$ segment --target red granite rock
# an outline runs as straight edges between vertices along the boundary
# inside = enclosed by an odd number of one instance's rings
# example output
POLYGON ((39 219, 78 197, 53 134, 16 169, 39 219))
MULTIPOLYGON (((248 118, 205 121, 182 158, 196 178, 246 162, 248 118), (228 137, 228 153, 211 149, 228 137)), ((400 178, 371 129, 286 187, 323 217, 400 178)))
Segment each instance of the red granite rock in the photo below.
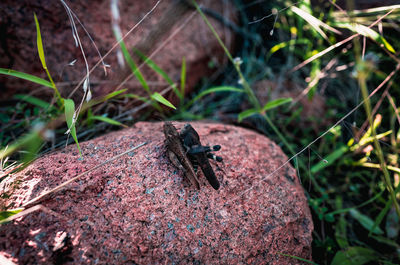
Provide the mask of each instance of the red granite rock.
MULTIPOLYGON (((47 66, 62 95, 66 97, 85 76, 86 70, 80 49, 76 47, 67 13, 60 1, 37 0, 33 1, 23 1, 1 0, 0 5, 0 67, 24 72, 47 79, 38 56, 36 41, 36 31, 33 13, 37 15, 41 30, 47 66), (77 60, 74 66, 67 65, 75 59, 77 60)), ((153 45, 149 43, 153 50, 157 49, 170 37, 172 38, 151 58, 175 81, 179 80, 183 56, 187 64, 186 87, 187 91, 191 90, 201 77, 205 76, 216 69, 210 69, 209 62, 216 64, 221 63, 221 59, 227 57, 218 42, 200 16, 196 14, 189 20, 185 22, 195 11, 192 9, 187 12, 171 30, 164 31, 160 40, 153 45)), ((113 33, 110 0, 86 0, 82 1, 65 1, 83 24, 94 40, 101 54, 105 55, 115 43, 116 39, 113 33)), ((118 63, 117 56, 117 49, 104 59, 110 66, 108 76, 104 76, 104 72, 101 66, 93 72, 90 79, 94 97, 111 92, 119 85, 122 68, 118 63)), ((158 1, 120 0, 118 4, 120 19, 119 26, 124 35, 133 27, 155 6, 158 1)), ((135 47, 151 30, 172 3, 177 1, 163 0, 143 22, 139 24, 125 40, 128 48, 135 47)), ((1 92, 0 99, 8 99, 16 93, 30 93, 34 92, 36 97, 44 97, 44 90, 38 90, 39 86, 21 79, 0 75, 1 92)), ((206 8, 232 21, 235 13, 233 6, 227 1, 218 1, 204 0, 199 2, 206 8)), ((93 67, 99 60, 98 53, 76 20, 76 22, 89 66, 93 67)), ((166 81, 149 68, 142 69, 153 91, 163 90, 167 85, 166 81)), ((233 44, 232 32, 217 21, 210 18, 228 48, 232 48, 233 44)), ((133 79, 121 88, 128 88, 131 92, 142 93, 143 89, 137 79, 133 79)), ((52 95, 52 89, 46 88, 47 95, 52 95)), ((83 92, 82 87, 78 91, 78 95, 83 92)))
MULTIPOLYGON (((214 190, 201 174, 199 178, 201 189, 197 190, 169 161, 165 153, 162 123, 141 123, 132 128, 112 133, 81 144, 85 159, 80 160, 76 147, 72 145, 38 159, 27 168, 0 183, 0 191, 3 195, 0 203, 0 207, 16 207, 45 191, 145 141, 146 145, 92 172, 40 203, 48 210, 40 210, 0 227, 0 254, 17 263, 44 263, 65 261, 71 264, 119 264, 123 263, 142 264, 186 264, 190 263, 213 264, 301 264, 300 261, 281 255, 281 253, 310 259, 313 224, 305 196, 294 169, 288 164, 277 170, 287 159, 279 147, 264 136, 252 131, 234 126, 206 123, 193 123, 201 138, 203 145, 221 144, 222 148, 218 153, 224 160, 223 164, 212 164, 221 185, 218 191, 214 190)), ((181 128, 184 123, 175 123, 176 127, 181 128)))

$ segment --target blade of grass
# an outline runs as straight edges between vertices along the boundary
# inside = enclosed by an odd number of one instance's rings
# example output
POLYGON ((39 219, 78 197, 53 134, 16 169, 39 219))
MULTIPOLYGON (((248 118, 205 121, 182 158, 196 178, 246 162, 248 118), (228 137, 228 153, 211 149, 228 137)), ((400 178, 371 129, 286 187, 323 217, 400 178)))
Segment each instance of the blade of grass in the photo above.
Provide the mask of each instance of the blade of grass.
POLYGON ((124 95, 125 97, 130 98, 136 99, 144 102, 150 102, 151 100, 151 99, 137 95, 138 94, 128 93, 124 95))
MULTIPOLYGON (((341 249, 343 249, 349 247, 349 241, 348 243, 347 233, 346 226, 347 228, 347 223, 345 219, 344 214, 340 214, 339 219, 336 224, 335 237, 336 241, 341 249)), ((338 209, 342 209, 343 207, 343 199, 341 195, 337 195, 335 201, 335 208, 338 209)))
MULTIPOLYGON (((366 201, 360 204, 353 207, 345 208, 333 211, 334 212, 327 213, 327 215, 331 215, 333 216, 335 215, 349 212, 351 209, 355 209, 363 207, 371 203, 379 198, 383 195, 384 191, 383 189, 382 191, 381 191, 373 197, 366 201)), ((374 229, 373 227, 372 229, 374 229)))
MULTIPOLYGON (((380 169, 381 167, 381 165, 380 164, 368 163, 367 162, 361 163, 356 163, 358 162, 354 163, 354 165, 360 166, 368 168, 373 168, 380 169)), ((400 174, 400 168, 392 166, 387 166, 387 169, 395 172, 399 174, 400 174)))
POLYGON ((330 154, 323 160, 319 161, 316 165, 312 166, 311 171, 312 174, 314 174, 318 172, 328 166, 333 164, 336 160, 342 158, 345 153, 348 152, 349 148, 346 146, 344 145, 338 148, 330 154))
POLYGON ((337 26, 340 27, 348 29, 363 36, 369 37, 370 38, 383 45, 386 49, 394 54, 396 53, 396 52, 391 44, 382 36, 378 33, 372 29, 366 26, 360 24, 348 23, 336 23, 337 26))
POLYGON ((296 260, 304 262, 309 264, 318 265, 318 264, 312 261, 296 256, 282 253, 280 252, 278 252, 278 254, 284 256, 289 257, 296 260))
POLYGON ((221 86, 217 87, 214 87, 207 89, 203 91, 187 103, 184 108, 185 109, 192 105, 192 104, 200 99, 205 96, 211 93, 224 92, 234 92, 243 93, 244 91, 243 89, 235 88, 237 87, 225 86, 221 86))
POLYGON ((335 255, 330 265, 353 265, 360 264, 358 265, 364 264, 373 260, 378 261, 378 256, 374 250, 367 248, 355 246, 349 248, 345 250, 338 251, 335 255))
POLYGON ((95 115, 92 115, 92 117, 91 115, 89 119, 88 117, 88 121, 95 120, 101 121, 112 125, 121 126, 127 128, 129 127, 125 125, 120 122, 117 121, 107 117, 95 115))
POLYGON ((86 122, 88 126, 88 127, 92 127, 94 123, 94 120, 91 118, 94 116, 92 110, 92 108, 88 108, 86 113, 87 115, 86 122))
POLYGON ((373 8, 359 10, 355 10, 353 11, 354 15, 358 15, 369 14, 376 15, 373 13, 377 13, 385 12, 391 10, 396 10, 394 9, 400 10, 400 5, 387 5, 389 6, 385 6, 373 8))
POLYGON ((246 118, 256 114, 259 112, 256 109, 252 108, 250 109, 248 109, 239 113, 238 117, 238 121, 241 122, 246 118))
POLYGON ((123 89, 119 90, 112 92, 108 94, 101 99, 104 101, 106 101, 119 95, 127 91, 127 89, 123 89))
POLYGON ((38 141, 38 139, 42 139, 40 137, 41 132, 36 130, 33 130, 27 134, 19 139, 8 147, 4 148, 0 151, 0 159, 4 159, 8 157, 17 151, 20 150, 25 147, 29 146, 32 142, 38 141))
POLYGON ((1 211, 0 214, 0 224, 6 223, 5 222, 5 220, 10 217, 22 211, 24 209, 20 208, 17 208, 19 209, 14 209, 5 211, 1 211))
POLYGON ((372 235, 371 237, 379 242, 387 245, 388 246, 392 247, 396 249, 400 249, 400 245, 399 244, 398 245, 396 241, 388 239, 387 237, 383 236, 378 236, 372 235))
POLYGON ((35 134, 36 137, 32 139, 33 140, 26 144, 26 146, 22 161, 23 161, 24 165, 24 167, 26 166, 35 159, 37 154, 40 150, 43 140, 39 134, 35 134))
POLYGON ((151 93, 150 89, 144 77, 134 61, 127 48, 123 40, 120 40, 120 44, 121 50, 123 54, 126 61, 131 69, 132 72, 138 80, 147 93, 150 95, 151 93))
POLYGON ((307 93, 308 97, 308 98, 310 101, 312 100, 316 90, 318 86, 319 81, 321 78, 322 77, 321 72, 321 64, 320 60, 316 60, 312 62, 310 76, 310 80, 308 83, 307 88, 303 92, 307 93))
POLYGON ((0 74, 2 74, 12 76, 26 80, 41 85, 51 88, 53 88, 53 84, 50 82, 44 79, 25 73, 9 69, 1 68, 0 69, 0 74))
POLYGON ((39 23, 37 17, 35 13, 34 14, 34 18, 36 26, 37 36, 37 47, 40 60, 42 64, 43 69, 45 70, 47 75, 49 79, 53 89, 56 95, 58 102, 60 106, 63 104, 63 100, 51 76, 46 64, 43 46, 40 29, 39 23))
POLYGON ((151 100, 145 97, 140 96, 132 93, 128 93, 128 94, 123 95, 128 98, 131 98, 139 100, 146 103, 150 102, 151 100))
MULTIPOLYGON (((121 40, 120 42, 121 50, 123 54, 125 59, 130 67, 132 72, 136 77, 139 81, 149 96, 152 97, 151 91, 144 77, 140 71, 129 52, 124 42, 121 40)), ((160 105, 156 101, 152 101, 152 106, 159 111, 162 112, 163 110, 160 105)))
POLYGON ((98 104, 102 103, 110 99, 118 96, 123 93, 127 91, 127 89, 120 89, 122 90, 115 91, 108 94, 104 96, 99 98, 95 98, 88 102, 85 102, 85 103, 82 108, 82 111, 86 110, 86 109, 98 104))
POLYGON ((240 64, 236 63, 228 49, 223 42, 214 28, 205 15, 196 2, 196 1, 192 0, 192 2, 195 7, 197 11, 201 16, 203 20, 207 25, 212 32, 214 36, 217 40, 219 44, 223 49, 226 55, 233 65, 234 65, 235 69, 239 76, 239 79, 241 82, 250 102, 255 108, 260 109, 260 104, 258 100, 247 81, 244 77, 243 74, 240 69, 240 64))
POLYGON ((266 111, 280 106, 281 105, 286 104, 292 101, 292 98, 280 98, 271 101, 265 104, 261 110, 261 112, 265 112, 266 111))
POLYGON ((80 156, 82 157, 82 154, 80 146, 78 140, 76 132, 75 124, 75 120, 76 118, 74 117, 75 109, 75 105, 73 100, 71 99, 66 99, 64 100, 65 114, 65 118, 68 126, 68 130, 73 138, 76 144, 79 151, 80 156))
MULTIPOLYGON (((393 203, 392 198, 389 198, 386 203, 384 209, 380 212, 373 225, 370 232, 369 232, 368 236, 371 236, 372 234, 371 230, 372 231, 374 231, 375 228, 378 227, 386 215, 387 213, 390 209, 393 203)), ((395 191, 395 195, 396 194, 400 191, 400 185, 398 185, 395 191)))
POLYGON ((13 96, 13 98, 25 101, 31 104, 39 107, 43 109, 48 109, 52 106, 50 104, 40 99, 29 95, 17 94, 13 96))
POLYGON ((306 45, 311 43, 312 42, 308 39, 304 39, 304 38, 302 39, 294 39, 274 45, 269 51, 266 57, 265 61, 268 61, 269 59, 272 55, 273 54, 281 49, 291 46, 295 45, 300 44, 306 45))
POLYGON ((363 214, 356 209, 352 208, 349 212, 351 216, 355 219, 366 229, 370 232, 375 234, 380 235, 384 233, 381 228, 380 228, 377 226, 374 227, 374 221, 366 215, 363 214), (374 229, 371 228, 375 227, 374 228, 374 229))
POLYGON ((182 103, 183 101, 183 100, 185 92, 186 76, 186 60, 184 56, 182 59, 181 76, 180 92, 182 97, 181 100, 182 103))
POLYGON ((184 98, 183 97, 183 96, 179 90, 178 90, 176 85, 172 80, 167 74, 167 73, 160 68, 155 62, 146 56, 137 49, 133 48, 134 51, 144 62, 146 64, 162 77, 172 88, 174 92, 178 97, 180 99, 184 98))
POLYGON ((291 6, 290 8, 293 12, 306 21, 323 37, 326 41, 330 42, 329 39, 326 34, 322 31, 320 27, 322 27, 335 33, 340 35, 343 34, 339 31, 331 27, 325 23, 320 20, 316 18, 312 15, 301 9, 295 6, 291 6))
POLYGON ((166 99, 160 94, 157 92, 156 92, 151 95, 151 98, 167 106, 176 110, 176 107, 170 102, 166 99))

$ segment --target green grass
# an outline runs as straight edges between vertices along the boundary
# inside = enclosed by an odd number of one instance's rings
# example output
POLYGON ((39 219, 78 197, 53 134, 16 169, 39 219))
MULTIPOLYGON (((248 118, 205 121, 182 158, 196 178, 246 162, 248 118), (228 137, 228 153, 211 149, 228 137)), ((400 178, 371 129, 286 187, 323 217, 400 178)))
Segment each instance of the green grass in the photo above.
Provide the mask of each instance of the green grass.
MULTIPOLYGON (((399 197, 398 170, 399 122, 396 117, 397 108, 383 92, 386 84, 395 85, 398 77, 391 75, 399 61, 393 54, 399 50, 399 35, 390 34, 380 35, 376 29, 369 28, 377 19, 393 9, 389 7, 381 8, 382 12, 369 17, 367 12, 362 12, 368 17, 368 23, 357 25, 353 23, 354 17, 340 17, 340 21, 336 21, 337 11, 324 12, 304 1, 296 7, 291 7, 276 24, 277 29, 288 34, 287 39, 272 45, 266 58, 269 62, 275 57, 285 56, 282 65, 289 62, 288 68, 292 69, 290 78, 305 82, 298 74, 309 77, 306 96, 311 100, 318 91, 319 85, 324 80, 326 101, 331 103, 329 107, 336 115, 323 117, 331 121, 324 127, 320 126, 317 133, 306 127, 296 128, 294 122, 303 122, 294 104, 286 113, 290 120, 282 127, 276 118, 282 114, 270 114, 280 130, 285 132, 286 139, 297 151, 306 146, 308 151, 297 155, 300 176, 308 197, 314 220, 315 227, 313 247, 314 261, 321 264, 398 264, 400 260, 399 251, 399 218, 398 203, 399 197), (335 80, 327 80, 321 77, 325 66, 336 59, 338 65, 354 64, 344 73, 339 73, 335 80), (355 126, 346 127, 349 119, 360 127, 366 121, 374 126, 364 127, 362 132, 355 126), (354 91, 346 95, 345 90, 349 91, 349 79, 353 86, 360 88, 361 93, 354 91), (368 46, 362 55, 363 36, 367 37, 368 46), (352 43, 344 55, 336 50, 352 43), (339 35, 322 24, 334 27, 344 33, 339 35), (337 92, 343 93, 341 103, 336 100, 337 92), (348 42, 344 42, 348 36, 356 33, 348 42), (353 111, 358 114, 357 118, 351 117, 353 111), (370 93, 378 88, 374 95, 370 93), (381 98, 383 103, 377 106, 381 98), (378 63, 385 60, 385 65, 378 63), (389 76, 390 82, 384 81, 389 76), (371 111, 378 106, 376 112, 371 111), (341 121, 333 127, 336 121, 341 121)), ((396 89, 390 89, 394 103, 400 91, 396 89)), ((400 10, 397 6, 392 12, 397 14, 400 10)), ((272 132, 270 137, 280 140, 272 132)), ((383 32, 390 31, 389 25, 383 32)), ((396 24, 400 22, 397 16, 396 24)))
MULTIPOLYGON (((301 117, 301 105, 293 104, 287 110, 269 111, 266 117, 260 110, 259 99, 254 99, 254 93, 247 93, 247 100, 250 108, 238 112, 238 121, 244 121, 282 143, 288 154, 295 154, 299 175, 306 190, 315 225, 313 248, 314 260, 318 264, 396 264, 400 263, 399 246, 399 179, 398 151, 400 131, 395 97, 387 97, 390 101, 378 106, 380 98, 385 99, 382 87, 388 84, 393 87, 396 83, 396 66, 400 61, 394 54, 399 50, 399 38, 391 34, 382 35, 370 27, 379 23, 378 19, 399 12, 399 6, 381 8, 380 14, 375 16, 375 20, 368 16, 369 24, 363 25, 354 24, 352 15, 337 21, 333 9, 328 14, 312 7, 306 0, 296 6, 289 6, 289 11, 280 15, 283 19, 277 22, 275 32, 279 29, 281 36, 287 31, 288 39, 275 44, 271 41, 272 46, 267 54, 265 67, 271 67, 267 64, 275 57, 280 57, 279 53, 285 57, 280 64, 291 70, 291 79, 304 83, 298 72, 308 77, 304 96, 311 101, 318 92, 319 85, 323 80, 328 88, 325 97, 333 103, 329 105, 332 114, 322 117, 331 121, 326 127, 320 126, 318 132, 313 132, 308 128, 295 124, 304 122, 301 117), (348 72, 341 75, 344 81, 328 82, 322 74, 328 70, 323 68, 335 59, 337 65, 351 65, 348 72), (343 102, 336 102, 335 92, 347 89, 349 80, 362 91, 357 99, 355 91, 343 102), (358 132, 356 127, 351 127, 354 131, 349 133, 346 126, 348 117, 355 111, 359 114, 357 119, 351 118, 355 124, 373 124, 358 132), (256 116, 273 121, 274 126, 286 134, 280 135, 274 127, 266 129, 257 121, 256 116), (354 45, 344 56, 334 50, 350 44, 354 45), (380 70, 378 61, 387 61, 387 54, 392 59, 380 70), (368 42, 368 48, 362 51, 363 36, 368 42), (372 112, 373 107, 379 108, 372 112)), ((254 75, 250 69, 245 78, 238 66, 232 61, 238 77, 245 91, 249 91, 249 81, 254 75)), ((264 106, 274 105, 274 101, 269 101, 264 106)), ((258 57, 257 53, 250 52, 250 56, 258 57)), ((392 92, 398 96, 399 92, 398 88, 392 92)), ((252 58, 242 58, 246 63, 252 58)), ((397 16, 397 26, 400 21, 397 16)))
MULTIPOLYGON (((365 10, 338 10, 333 4, 312 6, 309 1, 301 1, 294 4, 286 1, 251 3, 237 0, 237 5, 244 35, 239 49, 233 55, 226 47, 201 9, 196 9, 223 49, 230 63, 216 81, 204 79, 198 86, 197 91, 188 96, 186 86, 187 74, 186 59, 182 58, 180 81, 176 82, 150 58, 121 41, 120 47, 133 76, 139 81, 143 89, 139 94, 128 93, 123 89, 81 104, 77 107, 72 99, 62 96, 53 81, 46 64, 44 46, 46 41, 41 38, 39 22, 35 16, 38 52, 47 80, 9 69, 0 68, 0 73, 13 78, 21 78, 52 89, 55 99, 49 103, 34 95, 14 95, 15 104, 5 109, 0 115, 3 126, 0 134, 1 148, 1 181, 12 171, 11 162, 28 163, 50 147, 50 141, 65 143, 69 137, 63 133, 68 132, 80 151, 79 142, 83 133, 95 129, 98 124, 107 125, 103 132, 133 124, 123 117, 131 115, 140 120, 139 114, 128 109, 122 113, 108 112, 107 107, 125 100, 143 106, 145 119, 174 119, 191 120, 204 118, 238 123, 262 132, 280 145, 296 168, 307 196, 315 227, 313 234, 313 262, 282 253, 286 256, 314 264, 400 264, 400 211, 399 207, 400 175, 399 155, 400 145, 400 119, 398 103, 400 92, 398 71, 400 67, 400 36, 397 31, 400 24, 400 6, 386 6, 365 10), (168 101, 165 93, 154 91, 141 72, 143 63, 161 77, 175 96, 176 102, 168 101), (264 87, 264 96, 253 88, 259 80, 271 80, 278 88, 264 87), (321 97, 324 104, 305 117, 307 107, 315 103, 321 97), (296 85, 302 88, 289 96, 283 94, 296 85), (254 23, 249 23, 270 14, 274 10, 271 16, 254 23), (256 35, 260 38, 248 37, 256 35)), ((4 219, 16 212, 3 212, 4 219)))

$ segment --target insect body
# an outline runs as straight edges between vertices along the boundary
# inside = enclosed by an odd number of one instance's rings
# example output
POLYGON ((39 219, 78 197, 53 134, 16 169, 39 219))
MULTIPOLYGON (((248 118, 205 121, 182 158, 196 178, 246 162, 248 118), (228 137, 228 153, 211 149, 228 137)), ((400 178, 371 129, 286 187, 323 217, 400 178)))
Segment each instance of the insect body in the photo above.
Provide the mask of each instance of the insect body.
POLYGON ((190 124, 186 124, 182 130, 180 136, 183 141, 183 145, 185 148, 189 158, 195 170, 197 170, 197 166, 201 166, 200 167, 208 181, 213 188, 217 190, 219 189, 220 185, 210 164, 207 158, 212 158, 221 163, 222 158, 214 155, 210 151, 218 151, 221 147, 218 145, 214 146, 212 150, 209 146, 201 146, 200 138, 198 134, 190 124))
POLYGON ((164 133, 166 141, 168 156, 171 162, 177 167, 183 170, 186 176, 193 185, 198 189, 200 189, 200 185, 196 174, 194 170, 191 162, 188 158, 182 144, 182 141, 179 134, 176 129, 171 122, 165 122, 163 128, 164 133))
POLYGON ((185 174, 194 185, 199 189, 199 182, 196 175, 199 165, 208 181, 214 189, 218 190, 220 185, 210 164, 208 159, 213 159, 219 162, 222 162, 222 158, 211 153, 211 151, 218 151, 222 147, 218 145, 211 147, 201 145, 200 138, 198 134, 190 124, 186 124, 179 135, 174 126, 169 122, 164 122, 164 131, 168 152, 169 159, 175 166, 184 170, 185 174))

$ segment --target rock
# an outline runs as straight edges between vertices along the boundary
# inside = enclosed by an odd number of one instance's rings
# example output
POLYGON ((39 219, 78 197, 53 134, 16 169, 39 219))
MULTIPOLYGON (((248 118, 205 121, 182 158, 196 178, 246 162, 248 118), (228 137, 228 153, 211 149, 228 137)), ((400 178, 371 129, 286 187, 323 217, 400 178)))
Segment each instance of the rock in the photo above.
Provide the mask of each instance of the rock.
MULTIPOLYGON (((199 177, 201 189, 197 191, 190 183, 168 160, 165 151, 161 123, 139 122, 135 127, 112 133, 80 144, 85 158, 80 160, 75 144, 39 158, 24 170, 7 178, 0 184, 1 208, 20 206, 25 202, 79 174, 145 141, 146 145, 84 176, 41 202, 42 209, 0 227, 0 253, 12 261, 20 263, 48 263, 63 258, 73 264, 101 263, 112 264, 130 263, 135 264, 172 264, 176 263, 223 264, 300 264, 300 261, 284 256, 280 253, 311 259, 311 246, 313 225, 307 201, 294 169, 288 164, 284 165, 287 158, 278 146, 264 136, 245 129, 228 125, 205 123, 193 123, 201 138, 203 145, 221 144, 222 149, 216 153, 224 158, 224 162, 217 164, 211 162, 222 187, 216 192, 207 182, 204 176, 199 177)), ((183 127, 183 123, 175 123, 177 128, 183 127)))
MULTIPOLYGON (((70 22, 61 1, 52 1, 38 0, 33 2, 2 0, 0 4, 0 31, 1 35, 0 54, 0 67, 24 72, 47 79, 38 56, 36 41, 36 31, 33 13, 36 13, 40 25, 47 66, 62 95, 66 97, 85 76, 86 70, 80 49, 75 46, 74 38, 71 32, 70 22), (77 60, 74 66, 67 65, 75 59, 77 60)), ((200 78, 216 71, 208 66, 210 61, 217 65, 222 62, 221 58, 226 58, 225 53, 200 16, 192 8, 184 14, 170 30, 166 30, 156 35, 161 37, 153 43, 140 44, 140 48, 153 51, 164 45, 152 58, 175 82, 179 80, 183 56, 186 58, 187 70, 186 79, 187 83, 186 90, 190 91, 200 78), (163 44, 170 37, 172 38, 163 44)), ((105 55, 116 42, 112 26, 112 14, 109 0, 89 0, 84 1, 65 1, 80 20, 93 38, 101 54, 105 55)), ((111 92, 119 85, 124 78, 119 75, 125 68, 119 65, 117 57, 118 48, 105 58, 105 62, 111 65, 109 74, 105 76, 101 65, 92 73, 90 78, 93 95, 98 96, 111 92)), ((119 26, 124 35, 133 27, 156 5, 157 1, 121 0, 118 3, 120 18, 119 26)), ((157 23, 175 0, 163 0, 143 22, 139 24, 125 40, 128 48, 136 47, 155 27, 157 23)), ((1 93, 0 99, 8 99, 16 93, 29 93, 34 92, 35 96, 44 97, 43 90, 38 90, 39 86, 27 81, 8 76, 0 75, 1 93)), ((201 2, 205 8, 223 16, 227 19, 232 21, 235 17, 234 7, 226 1, 214 1, 206 0, 201 2)), ((89 66, 93 67, 99 60, 97 52, 77 21, 76 22, 89 66)), ((160 91, 169 85, 149 67, 142 70, 153 91, 160 91)), ((219 34, 229 49, 233 44, 232 32, 225 27, 218 21, 211 19, 219 34)), ((145 91, 134 77, 122 87, 139 94, 145 91)), ((82 90, 82 86, 78 91, 77 97, 81 99, 82 90)), ((47 95, 53 95, 52 89, 46 88, 47 95)), ((171 20, 176 17, 171 16, 171 20)))

